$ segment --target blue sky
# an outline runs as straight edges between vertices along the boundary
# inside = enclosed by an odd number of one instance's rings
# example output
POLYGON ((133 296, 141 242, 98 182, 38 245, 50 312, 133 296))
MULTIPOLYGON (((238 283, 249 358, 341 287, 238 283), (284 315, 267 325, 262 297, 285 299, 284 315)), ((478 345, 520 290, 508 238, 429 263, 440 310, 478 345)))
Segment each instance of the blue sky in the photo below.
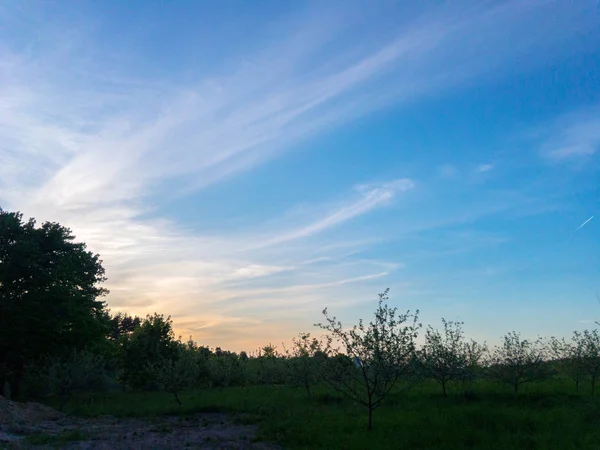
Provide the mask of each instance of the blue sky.
POLYGON ((390 286, 392 303, 402 309, 420 309, 423 322, 438 326, 440 318, 464 320, 467 335, 493 343, 513 328, 528 336, 566 335, 591 325, 600 315, 596 294, 600 289, 600 10, 596 1, 414 2, 383 0, 376 2, 105 1, 3 2, 0 6, 0 206, 67 225, 101 257, 107 270, 110 309, 141 315, 156 311, 173 315, 177 332, 205 344, 240 350, 288 340, 298 332, 311 331, 325 307, 348 323, 370 316, 378 293, 390 286))

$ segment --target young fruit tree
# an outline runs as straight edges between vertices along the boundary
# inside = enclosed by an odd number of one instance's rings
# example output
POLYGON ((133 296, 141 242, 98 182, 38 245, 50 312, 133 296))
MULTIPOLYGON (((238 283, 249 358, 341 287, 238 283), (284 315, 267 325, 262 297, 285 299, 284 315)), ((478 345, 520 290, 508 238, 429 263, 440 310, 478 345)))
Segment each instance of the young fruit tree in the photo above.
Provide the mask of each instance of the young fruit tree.
POLYGON ((60 398, 59 410, 62 410, 74 394, 87 392, 100 391, 104 389, 107 377, 106 370, 106 363, 102 355, 85 350, 80 351, 74 351, 67 357, 50 356, 42 360, 37 374, 30 374, 29 381, 37 385, 39 390, 38 394, 49 394, 60 398))
POLYGON ((463 322, 457 322, 447 321, 442 318, 442 322, 444 328, 442 332, 429 326, 426 331, 425 342, 421 350, 419 366, 424 376, 432 379, 439 383, 442 389, 443 396, 447 397, 447 384, 451 381, 456 380, 462 375, 466 368, 467 362, 462 326, 463 322))
POLYGON ((292 339, 292 345, 291 349, 285 351, 287 359, 290 379, 294 383, 304 387, 308 396, 312 396, 311 388, 318 380, 318 372, 317 374, 318 365, 322 362, 320 356, 324 354, 324 350, 330 346, 330 342, 327 339, 324 341, 311 336, 310 333, 300 333, 298 336, 292 339))
POLYGON ((177 342, 177 347, 173 355, 159 357, 158 361, 152 362, 148 362, 148 369, 159 389, 174 395, 175 399, 180 407, 183 406, 178 394, 184 389, 192 387, 200 371, 200 362, 196 352, 192 349, 180 342, 177 342))
POLYGON ((555 337, 551 337, 548 345, 554 362, 561 374, 562 374, 574 381, 576 390, 579 393, 579 386, 586 373, 584 354, 584 343, 580 337, 579 333, 575 331, 572 341, 568 342, 563 338, 559 340, 555 337))
POLYGON ((574 332, 573 339, 575 346, 581 348, 581 361, 583 372, 590 377, 591 387, 591 394, 594 395, 596 382, 600 374, 600 333, 595 329, 593 330, 584 330, 583 333, 574 332))
POLYGON ((552 374, 549 366, 546 361, 544 346, 540 339, 533 342, 528 340, 521 339, 520 334, 514 331, 504 336, 502 346, 497 346, 492 353, 488 362, 488 376, 492 379, 510 384, 513 388, 516 394, 520 385, 529 382, 540 380, 546 378, 552 374))
MULTIPOLYGON (((368 412, 368 429, 372 430, 372 421, 373 411, 380 406, 387 395, 403 376, 409 374, 415 349, 415 340, 421 325, 417 323, 418 317, 418 310, 412 315, 409 310, 403 314, 398 314, 396 309, 388 305, 388 290, 379 295, 378 305, 373 320, 366 326, 361 319, 358 324, 349 329, 345 329, 340 321, 328 315, 327 308, 323 312, 327 323, 316 325, 327 333, 327 337, 330 341, 341 345, 342 353, 327 359, 326 370, 323 371, 324 380, 337 391, 365 407, 368 412)), ((331 349, 327 349, 330 354, 335 352, 331 349)))
POLYGON ((465 365, 460 375, 460 379, 464 387, 465 393, 473 393, 473 384, 475 380, 483 375, 483 362, 485 357, 488 353, 488 348, 486 343, 481 344, 474 340, 472 340, 464 344, 465 365))
POLYGON ((121 381, 129 387, 138 390, 156 389, 155 372, 150 368, 154 364, 158 364, 175 358, 178 347, 172 327, 172 321, 170 316, 166 317, 155 313, 146 317, 132 333, 121 337, 121 381))

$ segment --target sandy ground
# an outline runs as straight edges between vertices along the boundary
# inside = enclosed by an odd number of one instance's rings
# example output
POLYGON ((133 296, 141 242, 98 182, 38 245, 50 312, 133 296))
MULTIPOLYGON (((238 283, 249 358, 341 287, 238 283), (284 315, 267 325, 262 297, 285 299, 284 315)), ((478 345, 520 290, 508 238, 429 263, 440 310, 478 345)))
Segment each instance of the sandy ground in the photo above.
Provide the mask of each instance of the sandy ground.
POLYGON ((10 402, 0 396, 0 448, 19 449, 34 448, 89 449, 181 449, 190 448, 223 449, 275 449, 279 447, 267 443, 253 442, 257 429, 255 425, 244 425, 233 422, 229 415, 206 413, 182 417, 130 418, 116 418, 107 416, 95 418, 80 418, 68 416, 40 404, 10 402), (79 433, 80 440, 60 440, 37 445, 26 444, 25 437, 35 435, 46 437, 71 435, 79 433))

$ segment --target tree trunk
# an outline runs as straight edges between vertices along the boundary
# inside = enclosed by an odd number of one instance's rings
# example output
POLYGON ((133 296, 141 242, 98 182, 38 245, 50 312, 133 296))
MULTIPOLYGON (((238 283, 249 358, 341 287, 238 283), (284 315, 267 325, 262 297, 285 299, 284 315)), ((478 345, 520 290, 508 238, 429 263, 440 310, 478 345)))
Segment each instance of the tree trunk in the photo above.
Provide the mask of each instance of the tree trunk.
POLYGON ((21 367, 17 367, 14 373, 13 382, 12 384, 11 382, 11 388, 12 390, 11 395, 14 400, 19 400, 20 398, 20 393, 21 383, 24 375, 23 372, 23 368, 21 367))
POLYGON ((516 382, 514 382, 514 393, 516 394, 518 393, 518 389, 519 385, 518 381, 516 382))
POLYGON ((59 407, 59 411, 63 412, 63 409, 69 401, 71 397, 71 392, 61 399, 61 401, 59 407))
POLYGON ((5 379, 2 383, 1 387, 0 388, 0 395, 4 396, 4 398, 8 400, 12 400, 13 398, 12 396, 10 383, 5 379))
POLYGON ((177 402, 180 407, 182 407, 182 403, 179 398, 178 395, 178 394, 175 390, 173 393, 177 402))
POLYGON ((442 384, 443 396, 443 397, 447 397, 446 384, 446 382, 444 381, 440 384, 442 384))
POLYGON ((6 393, 7 382, 8 384, 7 375, 7 371, 5 368, 5 364, 0 364, 0 394, 9 400, 11 400, 10 399, 7 392, 6 393))
POLYGON ((311 397, 312 396, 310 388, 308 381, 305 380, 305 387, 308 397, 311 397))
POLYGON ((591 395, 594 396, 595 394, 595 388, 596 374, 593 374, 591 380, 591 395))
POLYGON ((372 418, 373 410, 372 395, 369 395, 368 400, 368 431, 371 431, 372 429, 372 418))

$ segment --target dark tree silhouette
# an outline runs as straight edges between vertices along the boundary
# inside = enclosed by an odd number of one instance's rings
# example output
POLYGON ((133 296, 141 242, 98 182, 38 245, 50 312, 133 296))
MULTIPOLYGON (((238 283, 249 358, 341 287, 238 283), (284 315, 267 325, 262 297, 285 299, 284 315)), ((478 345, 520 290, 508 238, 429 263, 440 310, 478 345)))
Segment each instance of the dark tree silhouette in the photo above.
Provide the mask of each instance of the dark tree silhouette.
POLYGON ((142 321, 139 317, 135 316, 133 317, 125 313, 118 313, 113 316, 110 316, 108 320, 109 326, 108 338, 114 341, 118 341, 122 336, 127 336, 131 334, 134 330, 140 326, 142 321))
POLYGON ((122 340, 122 381, 127 385, 135 389, 154 389, 158 388, 155 371, 151 370, 151 365, 175 359, 178 345, 173 332, 171 318, 156 313, 153 315, 149 315, 142 321, 141 325, 122 340))
POLYGON ((107 331, 105 303, 99 299, 108 292, 98 285, 105 281, 104 272, 99 256, 88 251, 85 244, 75 242, 71 231, 57 223, 47 222, 37 228, 35 220, 24 221, 21 213, 0 210, 0 388, 4 386, 6 381, 10 382, 13 396, 17 397, 26 365, 42 356, 53 354, 67 354, 74 350, 84 348, 104 338, 107 331))

